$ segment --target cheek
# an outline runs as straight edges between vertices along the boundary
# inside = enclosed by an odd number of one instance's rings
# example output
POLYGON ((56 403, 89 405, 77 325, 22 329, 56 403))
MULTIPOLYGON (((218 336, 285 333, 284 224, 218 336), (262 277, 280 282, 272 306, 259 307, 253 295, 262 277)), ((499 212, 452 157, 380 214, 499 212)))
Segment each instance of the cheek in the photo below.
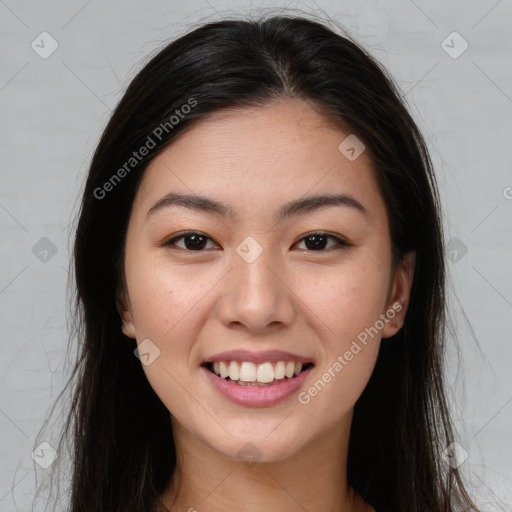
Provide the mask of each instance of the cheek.
POLYGON ((308 316, 315 324, 313 328, 321 339, 320 347, 322 352, 321 364, 314 385, 306 391, 308 395, 304 397, 304 404, 309 398, 321 410, 330 411, 333 415, 332 404, 337 404, 337 417, 347 411, 356 401, 364 389, 372 373, 379 351, 382 325, 379 321, 384 310, 389 276, 386 267, 386 262, 380 262, 374 258, 367 263, 347 264, 334 269, 332 267, 322 272, 304 274, 299 283, 300 293, 309 308, 314 314, 308 316))
POLYGON ((187 325, 187 316, 194 310, 201 308, 201 299, 214 284, 215 280, 211 273, 201 273, 202 278, 198 280, 197 271, 192 272, 186 266, 172 267, 159 261, 144 260, 140 259, 138 263, 127 269, 127 278, 136 326, 138 330, 143 331, 145 336, 150 337, 150 335, 164 343, 176 337, 175 333, 180 330, 181 324, 187 325))
POLYGON ((209 283, 195 281, 185 267, 171 268, 156 261, 147 262, 139 261, 126 269, 138 344, 147 338, 156 346, 158 355, 150 364, 142 366, 147 379, 153 389, 170 412, 179 415, 190 408, 189 395, 183 390, 190 386, 190 364, 193 342, 198 336, 198 328, 197 316, 202 307, 201 299, 207 291, 209 283))
POLYGON ((384 266, 376 265, 347 265, 334 268, 326 268, 309 274, 303 273, 301 278, 296 281, 297 293, 316 316, 318 324, 329 343, 341 347, 367 328, 373 326, 384 309, 388 285, 388 274, 384 266))
POLYGON ((315 410, 318 417, 329 418, 322 428, 333 425, 353 407, 369 381, 375 365, 380 347, 381 330, 374 327, 381 313, 383 290, 375 282, 369 287, 368 281, 357 275, 351 274, 350 278, 334 280, 323 286, 311 287, 310 304, 321 321, 317 322, 316 331, 322 330, 320 341, 321 359, 315 378, 299 397, 299 402, 315 410))

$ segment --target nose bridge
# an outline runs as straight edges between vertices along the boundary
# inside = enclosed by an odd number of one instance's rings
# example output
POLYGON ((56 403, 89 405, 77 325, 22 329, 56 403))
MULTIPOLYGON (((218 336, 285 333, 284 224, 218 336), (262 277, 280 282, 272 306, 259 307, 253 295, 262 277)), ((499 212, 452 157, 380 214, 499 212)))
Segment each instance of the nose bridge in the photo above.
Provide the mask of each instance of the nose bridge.
POLYGON ((293 306, 290 292, 278 276, 283 274, 276 252, 264 243, 260 244, 254 237, 247 237, 236 249, 233 255, 232 270, 229 274, 228 292, 224 297, 224 302, 221 309, 223 323, 229 323, 234 322, 243 324, 252 330, 262 330, 277 322, 284 323, 291 322, 293 315, 293 306))

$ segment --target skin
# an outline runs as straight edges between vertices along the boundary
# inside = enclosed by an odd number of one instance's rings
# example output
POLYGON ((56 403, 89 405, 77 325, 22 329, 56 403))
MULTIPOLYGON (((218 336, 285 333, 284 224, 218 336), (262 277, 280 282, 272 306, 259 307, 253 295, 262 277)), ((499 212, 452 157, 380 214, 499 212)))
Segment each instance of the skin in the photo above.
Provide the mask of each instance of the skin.
POLYGON ((179 468, 161 498, 171 511, 244 511, 373 512, 373 508, 348 488, 346 481, 346 461, 353 408, 372 374, 382 337, 393 336, 404 323, 414 271, 414 253, 408 254, 394 273, 391 266, 391 244, 386 210, 367 151, 351 162, 337 148, 348 134, 328 123, 307 101, 286 98, 261 107, 218 112, 194 124, 148 165, 134 201, 127 231, 125 261, 124 334, 139 343, 148 338, 160 349, 160 355, 143 369, 154 390, 171 413, 179 468), (395 302, 403 307, 307 405, 298 402, 296 393, 272 407, 240 406, 219 395, 199 369, 204 359, 221 351, 240 348, 255 351, 277 348, 306 356, 316 364, 300 391, 307 390, 348 350, 358 334, 373 325, 395 302), (324 193, 346 193, 362 203, 368 215, 348 206, 331 206, 276 222, 271 215, 287 201, 324 193), (204 195, 232 206, 238 217, 234 220, 173 205, 145 218, 150 207, 170 191, 204 195), (301 238, 317 231, 328 231, 353 243, 352 247, 337 246, 331 238, 322 249, 316 250, 301 238), (187 230, 199 231, 209 237, 200 252, 186 248, 184 238, 167 247, 160 244, 187 230), (235 250, 247 236, 255 238, 263 250, 259 257, 248 264, 235 250), (237 458, 238 451, 250 441, 261 453, 258 462, 250 467, 237 458))

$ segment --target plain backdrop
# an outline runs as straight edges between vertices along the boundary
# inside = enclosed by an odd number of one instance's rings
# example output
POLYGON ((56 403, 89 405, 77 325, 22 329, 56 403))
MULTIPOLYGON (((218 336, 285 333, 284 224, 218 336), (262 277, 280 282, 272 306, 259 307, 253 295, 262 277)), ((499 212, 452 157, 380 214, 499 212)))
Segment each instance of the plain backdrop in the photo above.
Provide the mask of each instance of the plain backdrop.
MULTIPOLYGON (((0 253, 0 308, 1 338, 0 367, 0 511, 30 510, 35 487, 47 471, 34 462, 35 441, 70 369, 64 361, 69 335, 66 292, 74 216, 92 152, 114 106, 148 54, 198 24, 232 15, 278 13, 286 6, 294 12, 328 16, 348 29, 391 73, 406 95, 409 107, 428 143, 442 195, 450 288, 451 321, 459 340, 460 354, 451 343, 447 352, 448 384, 459 442, 468 456, 460 467, 471 481, 471 490, 484 511, 512 510, 512 373, 510 369, 512 350, 512 172, 511 161, 512 137, 512 2, 506 1, 387 0, 294 2, 186 1, 45 1, 1 0, 0 5, 0 169, 0 226, 2 238, 0 253)), ((44 439, 51 445, 57 436, 49 433, 44 439)))

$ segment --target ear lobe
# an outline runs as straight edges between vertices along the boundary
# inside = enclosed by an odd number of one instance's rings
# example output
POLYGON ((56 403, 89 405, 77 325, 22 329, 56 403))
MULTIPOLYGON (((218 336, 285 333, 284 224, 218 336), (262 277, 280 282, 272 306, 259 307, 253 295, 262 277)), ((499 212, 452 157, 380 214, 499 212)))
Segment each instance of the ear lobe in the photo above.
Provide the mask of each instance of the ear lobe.
POLYGON ((117 308, 123 321, 122 324, 122 331, 127 337, 135 339, 136 338, 136 334, 133 316, 129 307, 123 297, 118 297, 117 302, 117 308))
POLYGON ((124 310, 122 314, 123 321, 122 326, 122 331, 127 337, 135 339, 136 338, 135 327, 132 314, 129 310, 124 310))
POLYGON ((382 338, 390 337, 397 333, 403 325, 408 307, 414 277, 416 258, 416 251, 411 251, 405 254, 397 268, 394 275, 390 295, 389 293, 387 308, 385 313, 390 320, 385 325, 382 331, 382 338), (390 312, 389 316, 386 312, 390 312))

